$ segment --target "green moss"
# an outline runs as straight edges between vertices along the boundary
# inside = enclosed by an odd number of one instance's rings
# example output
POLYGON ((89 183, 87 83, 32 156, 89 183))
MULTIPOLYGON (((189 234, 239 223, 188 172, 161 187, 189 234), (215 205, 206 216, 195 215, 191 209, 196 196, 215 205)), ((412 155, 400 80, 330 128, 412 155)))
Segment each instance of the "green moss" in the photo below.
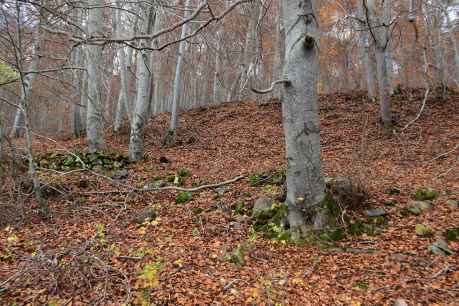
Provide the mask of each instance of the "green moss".
POLYGON ((234 212, 235 214, 239 215, 243 215, 247 213, 247 210, 245 202, 242 201, 232 205, 231 208, 234 212))
POLYGON ((254 231, 262 233, 265 238, 281 241, 290 241, 291 237, 290 233, 284 228, 283 223, 284 218, 287 216, 287 206, 284 204, 274 203, 271 207, 267 209, 261 210, 255 212, 252 217, 253 227, 254 231))
POLYGON ((178 175, 183 178, 188 177, 192 174, 191 173, 188 169, 184 168, 180 169, 180 170, 178 175))
POLYGON ((454 227, 456 228, 451 228, 446 230, 444 234, 447 241, 452 241, 459 242, 459 227, 454 227))
POLYGON ((250 174, 249 177, 250 186, 255 187, 259 185, 261 181, 261 176, 258 174, 250 174))
POLYGON ((176 197, 176 204, 185 203, 191 200, 192 198, 192 193, 190 192, 180 192, 176 197))
POLYGON ((341 228, 334 228, 336 229, 326 230, 322 231, 319 236, 320 239, 326 241, 334 242, 339 241, 345 238, 346 235, 344 230, 341 228))

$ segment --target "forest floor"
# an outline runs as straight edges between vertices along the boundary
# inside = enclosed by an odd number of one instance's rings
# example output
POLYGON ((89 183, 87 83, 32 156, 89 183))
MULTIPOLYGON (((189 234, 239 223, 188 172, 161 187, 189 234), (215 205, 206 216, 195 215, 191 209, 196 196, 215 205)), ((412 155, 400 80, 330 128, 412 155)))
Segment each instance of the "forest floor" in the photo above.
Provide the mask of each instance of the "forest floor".
MULTIPOLYGON (((51 218, 41 218, 31 196, 26 200, 25 217, 21 224, 0 228, 0 305, 165 305, 390 305, 398 298, 403 298, 411 305, 459 305, 459 242, 449 241, 450 256, 433 255, 427 247, 443 237, 446 230, 459 226, 459 209, 450 203, 459 198, 459 161, 458 157, 459 129, 458 118, 459 96, 450 96, 446 102, 431 97, 419 119, 402 132, 401 128, 416 117, 421 105, 422 91, 410 99, 404 95, 394 96, 394 112, 398 120, 397 132, 391 135, 384 131, 378 120, 378 104, 367 101, 360 94, 323 96, 320 100, 321 132, 325 175, 332 177, 347 175, 366 186, 370 199, 355 211, 345 211, 348 218, 366 220, 365 208, 382 208, 388 213, 377 234, 347 235, 339 241, 324 243, 291 244, 267 239, 251 230, 250 209, 257 198, 269 194, 275 186, 255 185, 247 178, 217 189, 206 189, 196 192, 182 203, 175 203, 178 192, 169 190, 120 194, 114 193, 91 193, 125 188, 100 175, 86 171, 58 174, 46 173, 65 181, 61 185, 70 196, 54 196, 49 198, 51 218), (431 187, 439 192, 430 210, 417 214, 406 213, 414 192, 420 187, 431 187), (156 216, 141 224, 135 220, 147 208, 155 209, 156 216), (415 231, 419 223, 432 229, 432 236, 420 237, 415 231)), ((118 182, 140 188, 159 179, 182 172, 184 187, 224 181, 240 175, 260 174, 285 168, 283 134, 280 103, 260 105, 254 102, 241 102, 188 111, 181 114, 179 136, 174 146, 162 149, 161 141, 168 122, 166 114, 155 118, 148 124, 145 134, 146 159, 129 165, 126 178, 118 182)), ((54 142, 44 139, 35 146, 40 152, 84 148, 84 140, 54 142)), ((108 146, 126 153, 130 140, 126 132, 108 137, 108 146)))

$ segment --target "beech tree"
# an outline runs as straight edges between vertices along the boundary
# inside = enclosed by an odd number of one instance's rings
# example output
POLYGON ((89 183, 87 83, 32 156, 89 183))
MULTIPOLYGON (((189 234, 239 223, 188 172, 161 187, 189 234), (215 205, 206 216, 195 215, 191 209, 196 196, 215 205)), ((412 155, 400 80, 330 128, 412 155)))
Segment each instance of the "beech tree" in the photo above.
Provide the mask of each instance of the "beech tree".
POLYGON ((283 71, 283 79, 274 81, 270 89, 266 90, 253 90, 258 93, 270 93, 276 84, 284 84, 284 92, 282 104, 283 124, 284 129, 287 167, 287 188, 286 203, 288 207, 288 219, 293 239, 299 239, 304 237, 309 233, 308 216, 312 216, 312 220, 316 228, 323 228, 325 220, 319 209, 325 198, 325 186, 322 169, 317 87, 318 83, 318 56, 319 31, 317 8, 313 0, 296 1, 282 0, 282 13, 285 30, 285 55, 283 71))
MULTIPOLYGON (((144 125, 148 118, 149 98, 149 90, 151 74, 150 61, 151 52, 145 49, 141 49, 137 54, 137 94, 134 111, 132 118, 130 144, 129 150, 131 159, 138 160, 143 157, 143 139, 142 130, 144 125)), ((155 21, 156 12, 154 7, 151 6, 142 10, 142 34, 148 34, 152 32, 155 21)), ((151 40, 148 39, 141 41, 140 48, 151 45, 151 40)))
MULTIPOLYGON (((88 97, 87 108, 87 126, 86 131, 89 151, 93 152, 104 148, 105 144, 103 136, 103 112, 101 102, 99 81, 100 75, 99 66, 102 60, 102 50, 101 46, 95 45, 89 45, 86 47, 87 53, 86 61, 87 65, 86 69, 88 74, 87 83, 87 93, 88 97)), ((103 12, 104 0, 88 0, 88 24, 87 29, 89 37, 100 37, 103 33, 103 12)))

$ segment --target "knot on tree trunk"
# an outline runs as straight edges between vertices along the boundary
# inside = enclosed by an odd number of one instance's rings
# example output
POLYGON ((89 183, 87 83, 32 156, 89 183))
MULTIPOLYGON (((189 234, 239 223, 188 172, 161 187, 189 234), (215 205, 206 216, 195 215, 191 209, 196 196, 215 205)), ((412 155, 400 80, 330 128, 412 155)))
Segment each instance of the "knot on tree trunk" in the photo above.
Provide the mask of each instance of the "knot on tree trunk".
POLYGON ((309 50, 313 48, 314 48, 315 44, 315 40, 313 36, 307 34, 304 39, 304 45, 305 49, 309 50))

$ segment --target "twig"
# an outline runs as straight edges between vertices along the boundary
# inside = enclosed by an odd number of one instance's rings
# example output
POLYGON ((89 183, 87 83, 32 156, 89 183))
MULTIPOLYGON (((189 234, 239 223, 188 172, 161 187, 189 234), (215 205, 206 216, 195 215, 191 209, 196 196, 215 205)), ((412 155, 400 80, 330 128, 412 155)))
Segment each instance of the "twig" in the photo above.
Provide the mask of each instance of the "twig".
POLYGON ((451 150, 446 152, 439 155, 432 159, 427 162, 428 163, 436 160, 451 153, 455 151, 459 148, 459 143, 451 150))
POLYGON ((245 175, 241 175, 229 180, 222 182, 213 184, 209 184, 196 187, 192 188, 186 188, 175 186, 170 186, 154 188, 137 188, 131 187, 130 190, 112 190, 108 191, 88 192, 83 192, 79 194, 92 195, 97 194, 101 195, 106 194, 123 194, 135 192, 141 193, 146 192, 172 190, 188 192, 196 192, 201 190, 219 187, 225 185, 231 184, 240 180, 246 177, 245 175))
POLYGON ((142 257, 138 257, 126 256, 119 256, 116 258, 123 260, 142 260, 142 257))
POLYGON ((426 92, 425 93, 422 105, 418 113, 414 119, 405 125, 401 131, 402 131, 406 130, 409 126, 416 122, 420 117, 425 107, 428 96, 430 92, 430 88, 427 88, 426 92))

